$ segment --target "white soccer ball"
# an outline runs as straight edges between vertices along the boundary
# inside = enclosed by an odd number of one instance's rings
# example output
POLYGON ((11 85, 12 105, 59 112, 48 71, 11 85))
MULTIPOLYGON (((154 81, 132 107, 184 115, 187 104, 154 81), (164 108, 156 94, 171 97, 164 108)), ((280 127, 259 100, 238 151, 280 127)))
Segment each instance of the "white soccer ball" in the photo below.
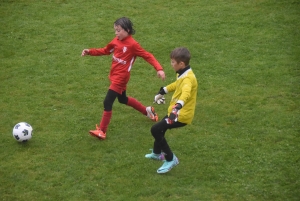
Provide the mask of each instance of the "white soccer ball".
POLYGON ((29 124, 25 122, 21 122, 17 124, 16 124, 13 129, 13 133, 12 131, 13 136, 17 141, 21 142, 25 142, 31 139, 32 137, 33 129, 30 124, 29 124))

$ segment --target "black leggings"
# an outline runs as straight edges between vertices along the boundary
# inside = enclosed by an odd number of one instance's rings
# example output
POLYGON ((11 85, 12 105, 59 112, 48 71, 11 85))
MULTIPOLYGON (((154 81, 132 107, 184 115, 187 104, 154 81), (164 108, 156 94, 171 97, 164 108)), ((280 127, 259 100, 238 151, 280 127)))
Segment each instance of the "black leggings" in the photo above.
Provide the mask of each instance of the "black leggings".
POLYGON ((173 157, 173 154, 165 138, 165 132, 169 129, 182 127, 186 125, 187 124, 179 122, 175 122, 172 124, 168 124, 165 119, 169 117, 167 116, 166 115, 163 119, 151 127, 151 133, 155 140, 154 142, 153 151, 156 154, 160 154, 162 151, 167 155, 165 156, 167 161, 171 161, 173 157))
POLYGON ((123 91, 122 94, 118 94, 118 93, 110 89, 109 89, 103 102, 104 107, 104 111, 111 111, 112 109, 113 104, 116 98, 118 98, 119 103, 123 104, 127 104, 128 100, 128 97, 126 95, 126 91, 123 91))

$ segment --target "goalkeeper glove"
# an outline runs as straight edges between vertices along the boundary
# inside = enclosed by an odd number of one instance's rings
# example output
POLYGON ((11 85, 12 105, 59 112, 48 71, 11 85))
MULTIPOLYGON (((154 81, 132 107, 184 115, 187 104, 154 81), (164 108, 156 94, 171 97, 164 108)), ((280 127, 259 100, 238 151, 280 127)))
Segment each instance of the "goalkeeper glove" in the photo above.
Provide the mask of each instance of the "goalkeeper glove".
POLYGON ((164 94, 166 94, 163 88, 164 87, 161 87, 157 95, 155 95, 154 99, 154 103, 161 104, 165 104, 165 101, 164 94))
POLYGON ((167 120, 167 122, 168 124, 172 124, 177 121, 178 116, 178 112, 182 107, 182 105, 178 103, 175 105, 174 104, 172 111, 169 116, 167 120))
POLYGON ((155 94, 154 103, 161 104, 165 104, 165 99, 163 95, 159 94, 157 94, 156 96, 155 94))

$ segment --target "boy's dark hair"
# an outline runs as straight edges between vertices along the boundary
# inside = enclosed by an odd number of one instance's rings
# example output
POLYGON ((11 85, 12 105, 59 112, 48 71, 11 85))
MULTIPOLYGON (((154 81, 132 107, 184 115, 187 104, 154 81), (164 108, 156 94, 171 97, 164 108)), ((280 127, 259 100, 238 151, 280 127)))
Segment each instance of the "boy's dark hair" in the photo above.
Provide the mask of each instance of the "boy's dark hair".
POLYGON ((177 63, 184 62, 185 66, 189 65, 189 60, 190 62, 191 55, 188 49, 184 47, 177 47, 179 48, 175 48, 172 52, 171 51, 170 58, 175 60, 177 63))
POLYGON ((117 26, 118 25, 120 26, 127 32, 131 35, 134 35, 135 34, 135 30, 133 28, 133 24, 130 20, 130 19, 126 17, 123 17, 118 19, 113 23, 117 26))

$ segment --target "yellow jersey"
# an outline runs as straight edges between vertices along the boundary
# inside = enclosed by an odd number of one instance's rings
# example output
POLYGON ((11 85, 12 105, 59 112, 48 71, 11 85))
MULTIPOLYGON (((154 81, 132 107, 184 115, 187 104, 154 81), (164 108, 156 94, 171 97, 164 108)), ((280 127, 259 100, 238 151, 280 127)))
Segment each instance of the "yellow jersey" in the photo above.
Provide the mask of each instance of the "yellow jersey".
POLYGON ((172 107, 177 103, 181 103, 182 107, 178 112, 178 122, 189 124, 192 122, 194 115, 196 103, 197 91, 198 85, 196 77, 191 68, 188 68, 187 70, 180 75, 177 72, 177 77, 176 81, 163 88, 166 93, 170 92, 174 92, 168 108, 168 117, 172 111, 172 107))

